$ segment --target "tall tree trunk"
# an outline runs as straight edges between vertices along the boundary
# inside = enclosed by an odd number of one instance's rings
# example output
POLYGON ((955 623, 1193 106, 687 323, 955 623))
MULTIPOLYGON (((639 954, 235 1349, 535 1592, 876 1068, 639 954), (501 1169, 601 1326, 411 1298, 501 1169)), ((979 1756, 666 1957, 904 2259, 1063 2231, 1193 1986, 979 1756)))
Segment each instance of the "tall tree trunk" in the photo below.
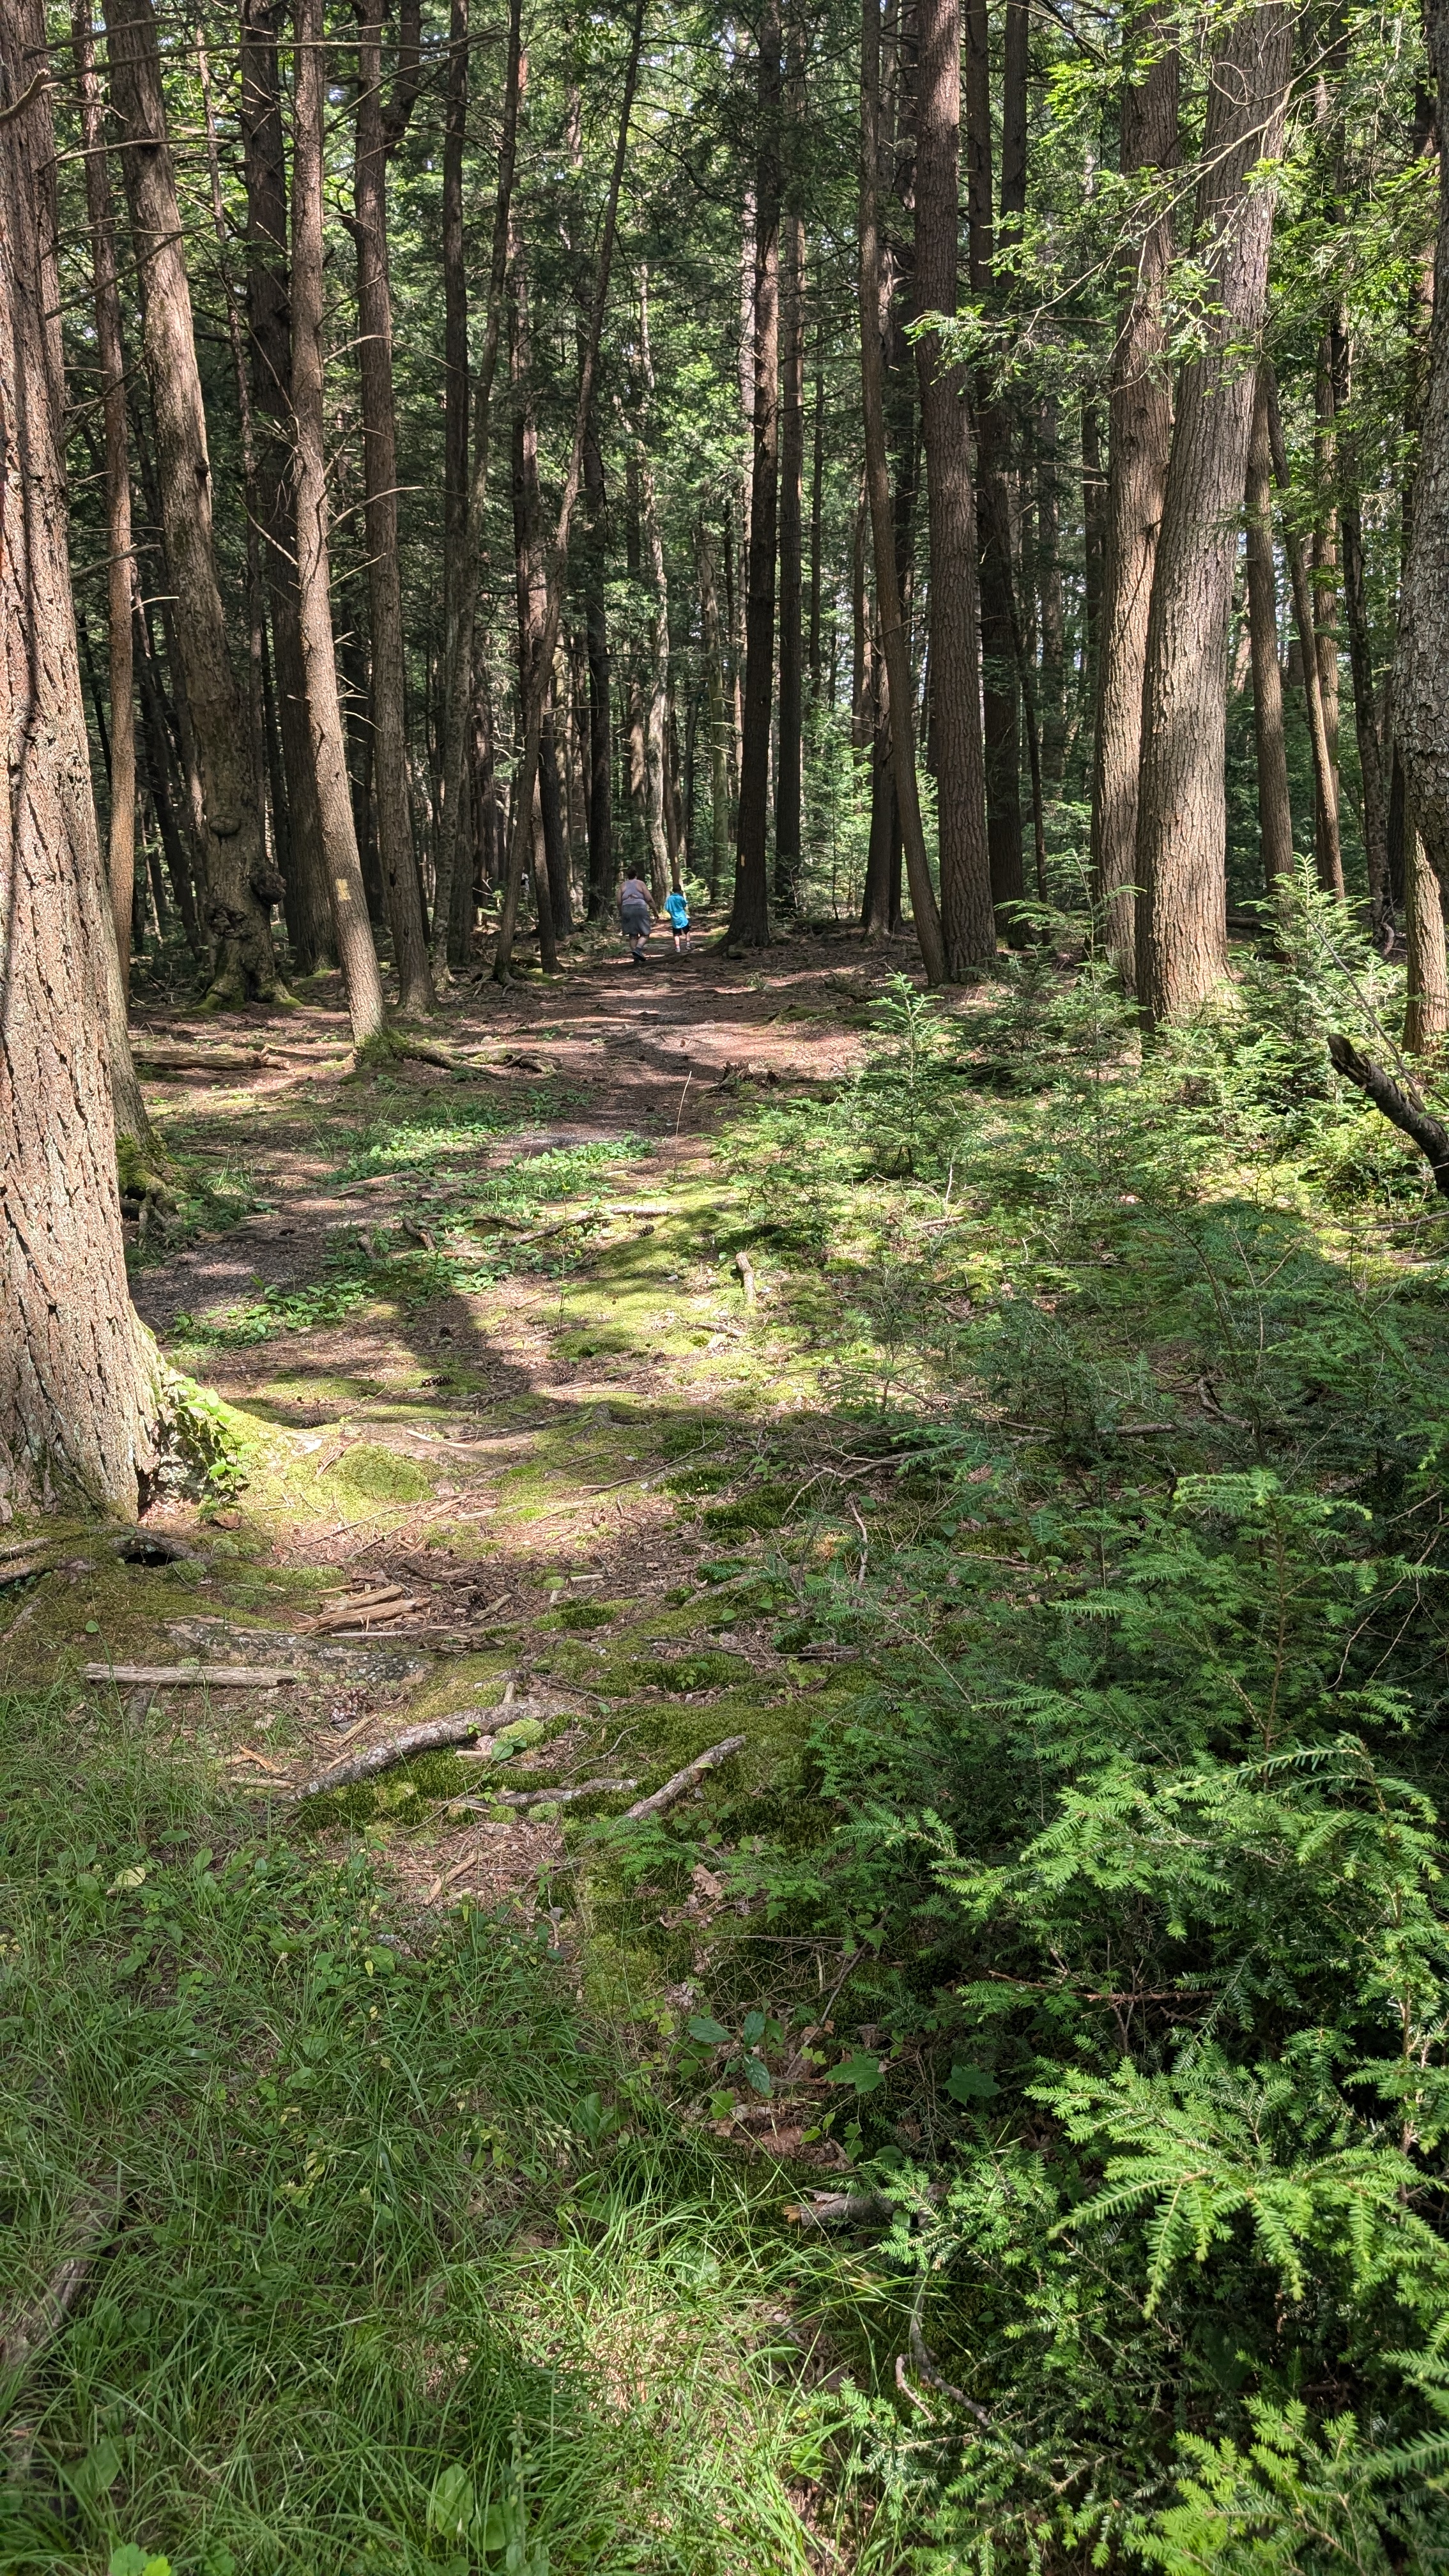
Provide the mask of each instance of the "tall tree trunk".
POLYGON ((1182 370, 1148 625, 1136 861, 1139 902, 1137 960, 1139 998, 1153 1023, 1189 1018, 1213 992, 1226 966, 1226 651, 1241 508, 1252 422, 1255 378, 1240 357, 1262 330, 1273 200, 1268 186, 1249 187, 1249 173, 1280 149, 1290 60, 1291 20, 1282 0, 1258 0, 1257 7, 1229 22, 1210 60, 1203 170, 1198 195, 1199 260, 1210 282, 1205 346, 1182 370))
POLYGON ((645 818, 650 856, 653 898, 661 906, 671 884, 679 884, 678 857, 670 810, 670 772, 668 734, 670 687, 668 599, 665 560, 649 441, 654 381, 649 339, 648 270, 641 266, 634 414, 637 433, 634 454, 639 533, 647 571, 650 641, 648 694, 644 730, 645 818))
POLYGON ((588 919, 606 919, 613 905, 616 877, 612 828, 612 778, 610 696, 610 664, 605 583, 606 494, 602 452, 592 415, 584 448, 584 488, 588 509, 588 541, 585 564, 589 787, 588 808, 589 860, 588 919))
POLYGON ((945 981, 946 961, 939 913, 927 863, 920 812, 913 731, 907 715, 912 703, 908 645, 903 621, 888 468, 883 395, 881 265, 878 205, 880 138, 880 0, 863 0, 862 27, 860 205, 860 293, 862 408, 881 645, 889 686, 895 791, 916 932, 930 985, 945 981))
MULTIPOLYGON (((1315 845, 1320 887, 1343 900, 1344 886, 1340 852, 1337 762, 1323 690, 1310 572, 1301 538, 1285 518, 1284 549, 1289 568, 1299 638, 1306 708, 1315 782, 1315 845)), ((1265 367, 1267 419, 1274 472, 1287 501, 1290 496, 1290 472, 1279 412, 1276 384, 1270 365, 1265 367)))
POLYGON ((102 99, 95 67, 90 0, 74 0, 73 25, 86 165, 86 194, 92 246, 97 349, 103 417, 108 555, 108 634, 111 719, 109 824, 106 873, 115 928, 118 965, 123 995, 129 990, 132 900, 134 891, 136 779, 132 597, 134 577, 123 343, 102 99))
POLYGON ((258 504, 274 649, 276 712, 287 794, 286 915, 293 960, 304 976, 336 960, 303 672, 296 569, 296 520, 292 482, 290 313, 285 168, 278 47, 282 0, 240 0, 241 125, 247 205, 247 319, 252 358, 252 403, 258 425, 258 504))
POLYGON ((63 441, 64 399, 55 256, 54 145, 43 16, 33 0, 0 0, 0 422, 0 498, 7 541, 0 551, 0 719, 10 788, 0 803, 0 974, 6 1034, 0 1064, 0 1489, 6 1511, 73 1500, 134 1520, 141 1482, 155 1465, 161 1367, 130 1302, 122 1242, 101 965, 110 940, 91 792, 67 549, 63 441))
POLYGON ((1040 404, 1039 443, 1036 467, 1036 579, 1040 641, 1039 703, 1041 718, 1040 761, 1045 790, 1052 795, 1060 794, 1065 761, 1067 733, 1065 608, 1060 548, 1060 490, 1059 415, 1056 398, 1050 395, 1040 404))
POLYGON ((448 671, 443 724, 443 800, 434 894, 432 963, 435 974, 446 973, 454 874, 462 863, 461 815, 475 659, 476 603, 482 568, 492 392, 502 327, 520 96, 522 84, 521 0, 509 0, 507 50, 484 345, 473 395, 473 451, 457 589, 458 626, 454 655, 448 671))
POLYGON ((402 138, 416 92, 418 0, 403 9, 398 79, 386 110, 382 92, 382 0, 358 0, 358 87, 354 189, 363 468, 370 618, 374 788, 378 837, 401 1005, 406 1013, 430 1012, 435 1004, 413 839, 407 763, 405 654, 398 535, 396 432, 387 220, 387 160, 402 138))
POLYGON ((545 560, 546 586, 545 626, 538 666, 530 673, 520 713, 521 755, 517 770, 508 862, 494 963, 495 978, 506 980, 510 968, 524 864, 530 839, 532 795, 538 768, 546 688, 561 625, 571 523, 582 479, 583 449, 592 407, 616 234, 618 210, 640 56, 645 0, 636 0, 630 28, 618 130, 597 260, 588 331, 581 362, 570 459, 551 544, 545 560))
POLYGON ((1270 894, 1278 894, 1294 875, 1292 823, 1284 731, 1272 512, 1272 468, 1266 379, 1260 367, 1255 391, 1245 496, 1248 615, 1253 682, 1258 808, 1265 889, 1270 894))
POLYGON ((292 396, 296 437, 295 470, 300 632, 321 831, 337 949, 354 1041, 360 1047, 383 1032, 385 1014, 381 983, 369 919, 352 805, 338 684, 330 594, 328 503, 324 438, 323 289, 323 117, 326 86, 322 0, 296 0, 295 111, 292 224, 292 396))
MULTIPOLYGON (((985 776, 989 860, 993 898, 1002 926, 1014 940, 1022 936, 1019 918, 1012 910, 1024 898, 1017 666, 1009 510, 1006 487, 1010 448, 1009 422, 985 369, 980 370, 975 389, 978 483, 978 528, 985 776)), ((964 0, 969 281, 974 295, 989 295, 993 289, 992 140, 986 0, 964 0)), ((1019 13, 1012 14, 1014 72, 1019 13)), ((1018 128, 1024 151, 1024 122, 1018 128)))
MULTIPOLYGON (((963 368, 948 363, 937 332, 916 338, 926 472, 930 547, 930 650, 932 734, 937 782, 941 922, 947 977, 955 983, 973 975, 995 955, 996 939, 985 809, 984 755, 980 713, 980 630, 976 518, 963 368)), ((916 299, 920 312, 955 317, 959 300, 960 0, 919 0, 915 198, 916 299)))
POLYGON ((810 526, 810 609, 809 642, 810 699, 812 711, 819 707, 822 685, 822 556, 825 400, 824 363, 825 314, 822 308, 818 321, 814 389, 810 526))
POLYGON ((728 939, 749 946, 762 946, 770 940, 768 855, 769 785, 774 667, 779 464, 779 286, 781 59, 780 0, 765 0, 760 22, 757 86, 758 140, 754 218, 752 473, 750 483, 744 696, 735 887, 728 939))
POLYGON ((1362 786, 1362 823, 1369 887, 1371 925, 1376 944, 1392 938, 1392 905, 1388 882, 1387 825, 1382 718, 1374 676, 1356 445, 1344 440, 1342 447, 1343 493, 1341 519, 1344 600, 1353 688, 1355 727, 1362 786))
POLYGON ((774 890, 776 901, 787 911, 796 907, 802 861, 803 726, 803 564, 806 241, 800 170, 805 113, 806 35, 800 7, 792 5, 789 20, 786 143, 788 174, 783 230, 780 354, 779 648, 774 890))
POLYGON ((1102 597, 1096 647, 1097 694, 1091 825, 1093 883, 1107 954, 1128 988, 1136 982, 1136 834, 1149 608, 1172 434, 1172 400, 1166 360, 1163 297, 1172 250, 1172 214, 1164 176, 1178 164, 1178 54, 1149 15, 1140 38, 1148 56, 1143 78, 1130 68, 1121 97, 1121 159, 1123 174, 1141 174, 1143 220, 1124 251, 1110 387, 1108 472, 1104 506, 1102 597))
POLYGON ((269 919, 268 873, 259 782, 229 651, 213 546, 211 476, 179 205, 165 125, 160 62, 152 0, 113 1, 109 32, 111 90, 123 135, 123 170, 142 288, 144 358, 155 420, 160 510, 201 790, 207 926, 216 944, 209 999, 217 1007, 276 997, 280 989, 269 919))
MULTIPOLYGON (((444 627, 441 803, 446 801, 447 676, 457 659, 462 628, 468 507, 469 413, 468 313, 464 223, 464 164, 469 86, 469 0, 450 0, 442 181, 441 234, 444 298, 444 627)), ((471 942, 473 870, 465 858, 454 870, 454 891, 461 897, 466 879, 467 904, 450 903, 449 966, 465 962, 471 942)), ((469 840, 461 812, 455 846, 462 852, 469 840)), ((466 801, 472 764, 466 755, 462 764, 463 796, 466 801)))
POLYGON ((1086 711, 1095 707, 1104 580, 1106 485, 1101 452, 1101 417, 1099 403, 1091 395, 1083 400, 1081 411, 1084 641, 1078 723, 1086 719, 1086 711))
POLYGON ((718 901, 728 865, 730 833, 727 738, 728 722, 724 685, 724 657, 714 570, 712 543, 705 518, 701 517, 695 531, 695 553, 701 605, 701 625, 709 726, 711 797, 709 897, 712 906, 718 901))
POLYGON ((1406 833, 1404 906, 1408 953, 1403 1045, 1408 1052, 1423 1053, 1437 1047, 1449 1029, 1449 966, 1446 961, 1444 905, 1440 882, 1425 853, 1421 836, 1410 826, 1406 833))
MULTIPOLYGON (((546 608, 537 457, 537 426, 531 379, 527 277, 523 238, 515 220, 510 273, 510 374, 514 404, 512 434, 512 499, 515 563, 519 704, 525 703, 535 659, 541 650, 546 608)), ((540 744, 540 775, 532 865, 542 964, 548 973, 557 970, 554 894, 559 878, 557 771, 552 759, 551 670, 546 676, 540 744)))
POLYGON ((1320 345, 1315 388, 1315 484, 1319 500, 1312 541, 1312 633, 1323 719, 1325 757, 1323 782, 1316 782, 1315 845, 1320 887, 1342 901, 1344 889, 1340 841, 1338 572, 1337 457, 1337 368, 1334 354, 1342 348, 1340 320, 1336 313, 1320 345))

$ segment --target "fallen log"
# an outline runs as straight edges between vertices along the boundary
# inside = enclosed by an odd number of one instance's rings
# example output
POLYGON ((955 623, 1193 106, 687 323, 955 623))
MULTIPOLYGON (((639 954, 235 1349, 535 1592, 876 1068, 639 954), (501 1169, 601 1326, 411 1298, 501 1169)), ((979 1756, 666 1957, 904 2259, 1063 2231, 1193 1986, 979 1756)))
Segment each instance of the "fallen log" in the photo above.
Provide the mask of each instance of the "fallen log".
POLYGON ((1328 1050, 1336 1071, 1363 1092, 1383 1116, 1411 1141, 1429 1165, 1436 1191, 1449 1198, 1449 1129, 1429 1111, 1417 1092, 1394 1082, 1375 1061, 1362 1055, 1346 1036, 1337 1033, 1328 1037, 1328 1050))
POLYGON ((522 1791, 500 1791, 484 1796, 466 1796, 450 1802, 449 1812, 485 1812, 500 1805, 522 1809, 566 1803, 596 1795, 624 1793, 638 1785, 633 1779, 597 1779, 573 1787, 522 1791))
POLYGON ((12 2314, 0 2329, 0 2372, 10 2383, 6 2392, 12 2400, 22 2379, 61 2330, 88 2277, 95 2260, 117 2230, 122 2198, 116 2183, 84 2189, 70 2210, 66 2232, 69 2247, 49 2281, 29 2305, 12 2314))
POLYGON ((132 1057, 139 1070, 158 1073, 178 1071, 255 1071, 267 1069, 285 1069, 284 1060, 264 1047, 186 1045, 140 1039, 132 1042, 132 1057))
POLYGON ((712 1746, 664 1783, 661 1788, 638 1802, 626 1812, 624 1821, 639 1821, 661 1812, 695 1786, 699 1780, 745 1746, 747 1739, 744 1735, 737 1735, 712 1746))

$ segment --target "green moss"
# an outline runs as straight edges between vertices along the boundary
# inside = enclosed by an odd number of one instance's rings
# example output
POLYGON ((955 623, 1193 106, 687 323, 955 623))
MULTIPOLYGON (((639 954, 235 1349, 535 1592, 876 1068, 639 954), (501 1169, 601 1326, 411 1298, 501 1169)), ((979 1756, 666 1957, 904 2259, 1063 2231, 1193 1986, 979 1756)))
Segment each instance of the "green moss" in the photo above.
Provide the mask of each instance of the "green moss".
POLYGON ((419 1500, 431 1494, 434 1485, 431 1475, 422 1467, 378 1443, 362 1442, 349 1449, 333 1471, 336 1481, 354 1493, 371 1499, 403 1502, 419 1500))
POLYGON ((703 1524, 712 1534, 719 1535, 749 1531, 764 1533, 778 1529, 787 1517, 792 1497, 789 1489, 781 1486, 761 1486, 733 1502, 708 1508, 702 1515, 703 1524))
POLYGON ((539 1622, 541 1627, 569 1631, 588 1631, 610 1624, 619 1614, 623 1604, 592 1601, 566 1603, 539 1622))
POLYGON ((575 1360, 632 1353, 641 1346, 635 1336, 617 1325, 601 1325, 568 1330, 558 1335, 556 1346, 562 1357, 575 1360))
POLYGON ((667 1491, 681 1495, 707 1494, 720 1491, 732 1482, 732 1470, 725 1465, 699 1467, 675 1474, 666 1480, 667 1491))
POLYGON ((636 1690, 657 1689, 681 1695, 701 1690, 725 1688, 748 1678, 752 1669, 744 1657, 715 1650, 704 1650, 670 1659, 641 1657, 621 1659, 595 1676, 594 1687, 605 1695, 622 1696, 636 1690))

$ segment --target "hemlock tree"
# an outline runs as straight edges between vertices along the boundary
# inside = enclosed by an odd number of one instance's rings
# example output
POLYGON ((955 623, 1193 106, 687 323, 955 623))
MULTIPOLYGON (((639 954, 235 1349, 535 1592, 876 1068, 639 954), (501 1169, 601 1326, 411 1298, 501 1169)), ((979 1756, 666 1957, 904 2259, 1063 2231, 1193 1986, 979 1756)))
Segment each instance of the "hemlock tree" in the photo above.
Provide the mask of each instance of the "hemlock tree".
POLYGON ((0 1490, 10 1507, 72 1499, 134 1519, 139 1482, 155 1464, 161 1373, 155 1349, 131 1307, 124 1264, 106 1045, 105 917, 71 596, 61 438, 63 403, 52 190, 55 156, 42 15, 35 0, 0 0, 0 500, 6 537, 0 553, 0 705, 9 789, 0 809, 0 1490))

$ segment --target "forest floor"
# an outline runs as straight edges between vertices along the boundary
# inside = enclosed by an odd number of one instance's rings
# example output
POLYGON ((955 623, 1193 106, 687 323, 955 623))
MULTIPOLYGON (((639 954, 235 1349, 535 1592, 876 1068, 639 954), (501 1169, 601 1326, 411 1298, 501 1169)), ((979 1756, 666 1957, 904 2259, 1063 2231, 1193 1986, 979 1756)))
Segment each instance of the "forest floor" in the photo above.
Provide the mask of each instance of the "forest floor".
MULTIPOLYGON (((288 2040, 274 1989, 360 1883, 351 1951, 367 1974, 429 1953, 443 1922, 447 2021, 478 1977, 522 1977, 532 2063, 465 2074, 395 2034, 363 2127, 385 2141, 409 2084, 507 2214, 482 2346, 523 2376, 511 2416, 445 2442, 375 2416, 367 2504, 321 2505, 315 2482, 279 2466, 295 2429, 254 2348, 150 2409, 143 2470, 129 2401, 65 2380, 19 2438, 73 2454, 57 2526, 37 2496, 7 2565, 86 2566, 98 2531, 138 2570, 164 2541, 180 2570, 355 2567, 359 2531, 390 2525, 389 2564, 432 2565, 457 2496, 439 2477, 461 2455, 456 2566, 530 2520, 516 2444, 541 2407, 556 2435, 561 2371, 612 2431, 590 2447, 581 2522, 556 2460, 538 2506, 559 2566, 759 2569, 856 2563, 856 2545, 811 2468, 810 2412, 841 2383, 842 2355, 813 2321, 785 2206, 843 2165, 824 2076, 802 2051, 776 2101, 728 2088, 688 2130, 644 2107, 652 2154, 685 2156, 580 2250, 576 2165, 629 2135, 630 2084, 668 2066, 701 1993, 678 1969, 679 1934, 699 1970, 728 1950, 731 1913, 707 1867, 671 1892, 594 1857, 593 1830, 716 1744, 737 1745, 691 1792, 692 1831, 735 1841, 798 1772, 801 1735, 851 1671, 777 1651, 772 1624, 712 1589, 791 1507, 761 1476, 783 1422, 797 1486, 861 1474, 835 1393, 829 1307, 802 1331, 716 1145, 749 1097, 839 1085, 857 1065, 867 1005, 902 962, 845 936, 796 939, 750 966, 658 936, 643 968, 602 942, 553 980, 463 989, 424 1035, 477 1062, 468 1076, 418 1059, 354 1071, 336 978, 304 986, 293 1007, 224 1021, 140 1002, 138 1045, 259 1047, 256 1071, 185 1069, 147 1083, 150 1103, 182 1176, 179 1213, 132 1245, 136 1302, 171 1362, 225 1403, 228 1451, 206 1499, 159 1494, 143 1526, 181 1552, 165 1563, 117 1563, 85 1543, 25 1593, 0 1638, 0 1683, 20 1734, 5 1775, 66 1793, 39 1827, 43 1870, 153 1928, 165 1915, 189 1980, 220 1977, 219 1930, 166 1895, 168 1849, 300 1878, 258 1984, 214 1992, 204 2044, 224 2144, 175 2108, 171 2071, 131 2089, 106 2060, 94 2109, 130 2177, 163 2091, 189 2219, 184 2274, 224 2310, 228 2261, 254 2227, 297 2290, 254 2197, 301 2226, 320 2177, 330 2198, 355 2103, 325 2111, 329 2040, 288 2040), (491 1710, 507 1698, 515 1731, 395 1764, 360 1785, 293 1804, 315 1775, 425 1720, 491 1710), (610 2536, 638 2515, 674 2537, 639 2558, 610 2536), (213 1668, 286 1668, 278 1685, 212 1686, 213 1668), (402 2503, 378 2503, 388 2445, 408 2457, 402 2503), (223 2175, 209 2217, 194 2207, 196 2155, 223 2175), (659 1924, 675 1937, 675 1976, 658 1968, 659 1924), (262 2108, 251 2154, 232 2122, 262 2108)), ((827 2033, 841 1943, 781 1940, 775 2012, 815 1997, 827 2033)), ((77 2010, 132 2059, 136 1998, 120 1974, 77 2010)), ((31 2296, 79 2223, 60 2185, 37 2215, 31 2296)), ((333 2300, 315 2247, 322 2346, 356 2300, 357 2260, 340 2258, 333 2300)), ((400 2296, 412 2314, 448 2257, 426 2233, 400 2296)), ((377 2004, 343 2025, 377 2051, 377 2004)), ((300 2382, 313 2367, 294 2315, 287 2332, 300 2382)), ((161 2240, 130 2228, 140 2279, 161 2240)), ((51 2027, 36 2043, 69 2063, 72 2040, 51 2027)))

